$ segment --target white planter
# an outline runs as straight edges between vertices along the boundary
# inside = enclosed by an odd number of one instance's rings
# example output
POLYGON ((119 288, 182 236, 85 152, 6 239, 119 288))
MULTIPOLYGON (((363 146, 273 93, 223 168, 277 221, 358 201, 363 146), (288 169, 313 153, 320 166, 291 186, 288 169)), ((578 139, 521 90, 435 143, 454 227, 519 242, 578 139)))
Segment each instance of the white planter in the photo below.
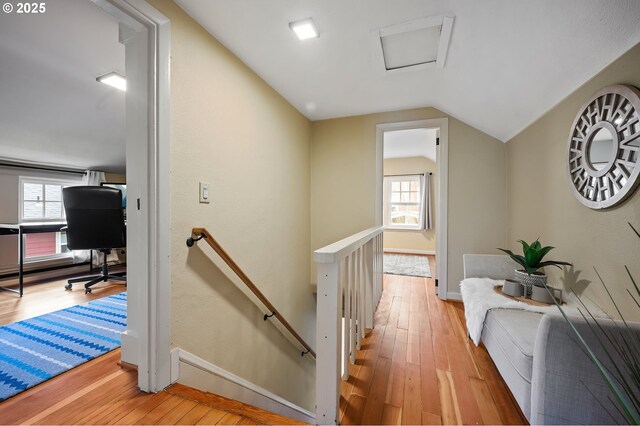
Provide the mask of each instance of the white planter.
POLYGON ((518 281, 506 279, 504 283, 502 291, 506 294, 515 297, 522 297, 524 294, 524 286, 518 281))
POLYGON ((515 270, 515 279, 523 284, 525 288, 525 297, 530 298, 532 291, 532 286, 544 287, 544 283, 545 285, 548 277, 544 274, 535 274, 529 275, 525 272, 521 270, 515 270))
POLYGON ((532 289, 532 294, 531 299, 536 301, 545 303, 550 304, 554 304, 554 296, 558 302, 558 303, 562 303, 562 290, 550 287, 548 287, 549 291, 547 291, 547 288, 535 286, 532 289))

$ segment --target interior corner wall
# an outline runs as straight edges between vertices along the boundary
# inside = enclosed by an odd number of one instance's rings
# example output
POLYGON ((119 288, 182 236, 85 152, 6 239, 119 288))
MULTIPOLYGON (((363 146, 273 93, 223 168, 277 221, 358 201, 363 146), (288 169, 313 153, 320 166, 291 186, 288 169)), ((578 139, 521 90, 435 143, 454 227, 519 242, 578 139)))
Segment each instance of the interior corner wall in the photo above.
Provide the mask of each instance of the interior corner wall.
POLYGON ((189 250, 184 243, 194 226, 205 227, 306 341, 315 346, 315 299, 309 287, 310 205, 310 122, 174 3, 168 0, 150 0, 151 4, 171 20, 171 120, 170 124, 171 216, 172 344, 193 354, 308 410, 314 411, 315 395, 315 361, 310 356, 300 357, 300 351, 283 336, 270 321, 263 321, 262 312, 214 266, 210 259, 215 254, 203 240, 189 250), (200 180, 209 184, 210 204, 199 204, 198 187, 200 180))
MULTIPOLYGON (((436 250, 435 239, 435 231, 437 224, 437 187, 436 166, 435 162, 425 157, 407 157, 403 158, 383 159, 383 175, 390 175, 413 174, 422 174, 426 172, 434 173, 431 177, 431 196, 432 228, 428 230, 415 231, 407 230, 385 230, 383 237, 383 245, 385 250, 390 249, 410 250, 434 252, 436 250)), ((432 140, 430 143, 435 144, 432 140)))
POLYGON ((633 234, 627 222, 640 229, 640 190, 636 192, 620 206, 603 210, 592 210, 582 205, 572 194, 566 170, 567 147, 571 126, 582 105, 595 93, 606 86, 614 84, 629 84, 640 88, 640 44, 634 47, 570 95, 530 126, 507 143, 508 169, 508 241, 511 249, 521 249, 515 240, 534 240, 539 237, 544 245, 556 246, 548 258, 572 262, 574 267, 564 272, 554 268, 546 268, 550 284, 573 289, 579 294, 584 294, 613 315, 612 306, 593 269, 596 268, 616 300, 627 313, 626 317, 640 319, 640 313, 625 291, 633 286, 623 267, 627 265, 636 279, 640 279, 640 239, 633 234))
MULTIPOLYGON (((434 108, 415 109, 317 121, 312 123, 311 208, 311 251, 350 235, 375 225, 376 175, 376 124, 440 118, 448 118, 449 126, 448 262, 449 292, 455 293, 459 291, 459 283, 463 277, 462 254, 467 253, 498 253, 496 248, 506 244, 506 197, 505 190, 506 168, 506 147, 502 142, 434 108)), ((316 283, 315 269, 312 263, 311 281, 316 283)))

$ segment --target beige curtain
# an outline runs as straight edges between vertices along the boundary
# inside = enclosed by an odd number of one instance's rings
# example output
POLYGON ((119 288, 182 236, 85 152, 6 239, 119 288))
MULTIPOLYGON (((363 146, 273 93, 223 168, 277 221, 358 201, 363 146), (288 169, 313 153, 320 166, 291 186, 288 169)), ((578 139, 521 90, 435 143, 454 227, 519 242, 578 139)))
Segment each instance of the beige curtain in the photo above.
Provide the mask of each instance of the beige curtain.
POLYGON ((431 197, 432 197, 431 190, 431 173, 424 173, 422 177, 422 187, 423 205, 424 211, 422 212, 423 220, 423 229, 428 230, 432 229, 433 224, 432 220, 431 197))

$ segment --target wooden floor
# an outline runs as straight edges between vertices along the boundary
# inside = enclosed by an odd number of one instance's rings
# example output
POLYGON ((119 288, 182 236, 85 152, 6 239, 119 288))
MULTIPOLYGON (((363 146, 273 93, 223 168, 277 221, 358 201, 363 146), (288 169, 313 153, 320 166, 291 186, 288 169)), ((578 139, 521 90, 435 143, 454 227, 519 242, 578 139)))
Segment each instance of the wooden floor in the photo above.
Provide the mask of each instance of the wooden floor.
MULTIPOLYGON (((67 282, 66 278, 25 284, 23 298, 14 293, 0 290, 0 326, 41 315, 125 291, 126 287, 120 282, 109 282, 96 284, 92 288, 92 293, 84 295, 84 283, 75 283, 72 291, 65 291, 64 286, 67 282)), ((110 268, 110 272, 117 272, 124 269, 110 268)), ((10 288, 17 288, 16 285, 10 288)))
MULTIPOLYGON (((0 425, 13 424, 300 424, 292 420, 245 404, 176 384, 157 394, 146 394, 137 389, 137 371, 119 366, 120 350, 118 349, 80 366, 0 403, 0 425)), ((66 278, 26 286, 23 298, 8 292, 0 292, 0 326, 125 291, 126 287, 117 282, 96 284, 92 293, 85 295, 82 283, 75 284, 73 291, 65 291, 66 278)))
POLYGON ((137 372, 119 367, 120 350, 118 349, 0 403, 0 423, 4 425, 13 424, 186 424, 301 424, 290 419, 253 407, 180 385, 174 385, 156 394, 145 394, 137 388, 137 372))
MULTIPOLYGON (((343 383, 340 403, 342 424, 527 424, 525 420, 484 348, 475 347, 466 336, 462 303, 440 301, 435 295, 433 279, 385 275, 383 296, 375 317, 375 328, 369 333, 356 357, 349 381, 343 383)), ((177 385, 157 394, 144 394, 136 387, 136 373, 118 366, 120 351, 116 350, 0 403, 0 424, 285 424, 293 421, 256 408, 177 385)), ((0 325, 123 291, 123 285, 103 283, 87 296, 80 284, 71 292, 64 292, 62 281, 28 286, 22 300, 10 293, 0 293, 0 325)), ((433 258, 429 261, 434 271, 433 258)))
MULTIPOLYGON (((467 337, 462 303, 440 301, 435 294, 434 279, 389 275, 385 275, 383 296, 375 317, 375 328, 369 333, 356 357, 356 363, 350 370, 350 380, 343 383, 340 403, 342 424, 523 424, 527 423, 484 347, 476 347, 467 337)), ((433 258, 430 258, 431 269, 434 270, 433 258)))

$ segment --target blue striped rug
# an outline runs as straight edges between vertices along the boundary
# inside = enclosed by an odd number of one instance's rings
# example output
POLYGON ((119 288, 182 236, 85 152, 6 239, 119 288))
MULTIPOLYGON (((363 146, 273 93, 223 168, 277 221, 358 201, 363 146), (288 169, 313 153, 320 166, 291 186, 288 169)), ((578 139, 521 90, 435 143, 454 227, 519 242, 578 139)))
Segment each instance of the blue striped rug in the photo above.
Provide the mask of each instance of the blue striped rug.
POLYGON ((126 329, 126 292, 118 294, 15 323, 0 327, 0 401, 12 396, 114 349, 121 345, 121 333, 126 329))

